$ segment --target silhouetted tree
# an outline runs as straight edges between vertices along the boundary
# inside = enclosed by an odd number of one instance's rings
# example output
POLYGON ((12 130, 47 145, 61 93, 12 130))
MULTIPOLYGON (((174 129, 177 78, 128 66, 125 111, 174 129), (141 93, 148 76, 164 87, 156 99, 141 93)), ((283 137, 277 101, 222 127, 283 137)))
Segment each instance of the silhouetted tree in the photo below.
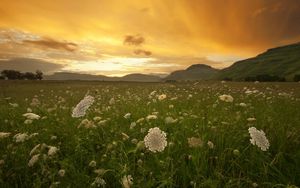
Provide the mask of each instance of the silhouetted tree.
POLYGON ((1 77, 0 79, 16 80, 20 80, 24 79, 29 80, 41 80, 43 77, 43 73, 39 70, 36 71, 36 73, 29 72, 21 73, 20 71, 12 70, 3 70, 1 73, 1 77))
POLYGON ((4 80, 5 78, 5 77, 0 75, 0 80, 4 80))
POLYGON ((20 71, 12 70, 3 70, 1 73, 2 76, 6 78, 11 80, 22 79, 22 73, 20 71))
POLYGON ((42 71, 38 70, 36 72, 36 79, 41 80, 43 79, 43 75, 42 71))
POLYGON ((31 72, 27 72, 22 74, 22 78, 28 80, 35 80, 36 79, 36 75, 33 73, 31 72))
POLYGON ((269 82, 284 82, 287 80, 283 77, 280 77, 275 75, 261 74, 263 75, 250 76, 246 77, 245 80, 246 81, 254 81, 269 82))
POLYGON ((294 80, 295 82, 299 82, 300 80, 300 74, 294 76, 294 80))

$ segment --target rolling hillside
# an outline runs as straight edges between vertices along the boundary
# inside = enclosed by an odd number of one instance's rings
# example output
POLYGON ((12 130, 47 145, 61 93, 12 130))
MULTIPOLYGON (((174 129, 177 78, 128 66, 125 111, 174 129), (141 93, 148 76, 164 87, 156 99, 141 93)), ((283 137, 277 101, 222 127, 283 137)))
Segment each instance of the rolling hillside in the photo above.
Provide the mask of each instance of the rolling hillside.
POLYGON ((217 69, 215 69, 210 66, 202 64, 196 64, 192 65, 185 70, 181 70, 175 71, 171 73, 165 78, 163 79, 166 80, 208 80, 213 78, 219 70, 217 69))
POLYGON ((263 53, 255 57, 237 62, 225 69, 221 70, 217 76, 218 79, 230 78, 234 80, 243 81, 246 77, 266 74, 276 76, 283 77, 288 80, 292 80, 295 74, 300 74, 300 43, 299 43, 289 45, 270 49, 263 53))

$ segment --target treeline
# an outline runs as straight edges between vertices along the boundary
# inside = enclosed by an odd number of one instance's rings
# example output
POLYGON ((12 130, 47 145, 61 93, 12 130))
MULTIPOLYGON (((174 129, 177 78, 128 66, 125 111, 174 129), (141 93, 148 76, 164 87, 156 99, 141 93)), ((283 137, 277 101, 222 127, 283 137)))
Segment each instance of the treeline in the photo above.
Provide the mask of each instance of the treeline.
MULTIPOLYGON (((264 82, 285 82, 287 78, 274 75, 262 74, 261 75, 251 76, 249 76, 243 79, 244 81, 249 82, 253 82, 257 81, 264 82)), ((296 74, 298 75, 294 75, 293 81, 298 82, 300 81, 300 74, 296 74)), ((233 81, 233 79, 229 77, 226 77, 221 80, 228 81, 233 81)))
POLYGON ((287 80, 283 77, 282 77, 274 75, 262 74, 263 75, 250 76, 245 78, 245 81, 249 82, 250 80, 250 82, 253 81, 268 82, 284 82, 287 80))
POLYGON ((43 73, 39 70, 38 69, 35 73, 29 72, 22 73, 22 72, 14 70, 5 70, 1 71, 0 79, 17 80, 42 80, 43 78, 43 73))

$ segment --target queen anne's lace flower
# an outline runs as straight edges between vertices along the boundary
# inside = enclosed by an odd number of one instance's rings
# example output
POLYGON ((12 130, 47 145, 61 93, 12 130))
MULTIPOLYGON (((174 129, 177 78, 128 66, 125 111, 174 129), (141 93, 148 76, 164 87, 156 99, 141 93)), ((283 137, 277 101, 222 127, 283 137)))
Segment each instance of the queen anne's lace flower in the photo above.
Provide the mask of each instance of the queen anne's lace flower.
POLYGON ((250 144, 257 145, 262 151, 266 151, 269 147, 270 145, 268 140, 265 135, 264 131, 260 130, 258 130, 254 127, 250 127, 248 130, 251 137, 250 142, 252 143, 250 144))
POLYGON ((231 95, 222 95, 218 97, 220 98, 219 99, 222 101, 229 102, 233 102, 234 99, 233 98, 231 95))
POLYGON ((202 147, 203 146, 203 142, 201 138, 191 137, 192 138, 188 138, 188 143, 189 147, 195 148, 196 147, 202 147))
POLYGON ((58 148, 54 146, 49 146, 48 155, 48 156, 52 156, 56 154, 58 150, 58 148))
POLYGON ((36 119, 40 119, 40 116, 36 114, 32 113, 26 113, 22 115, 28 119, 32 120, 36 119))
POLYGON ((35 156, 34 154, 30 160, 29 159, 28 166, 31 167, 38 161, 39 157, 40 154, 36 154, 35 156))
POLYGON ((65 170, 64 169, 60 169, 58 172, 58 174, 61 178, 62 177, 65 175, 65 170))
POLYGON ((148 120, 153 120, 157 119, 157 115, 152 114, 150 115, 149 115, 145 118, 148 120))
POLYGON ((30 154, 30 156, 34 154, 35 152, 36 154, 36 152, 39 148, 41 145, 42 144, 37 144, 30 152, 29 156, 30 154))
POLYGON ((162 152, 165 148, 167 145, 166 134, 165 132, 160 130, 158 127, 153 127, 155 128, 150 128, 147 135, 145 136, 144 141, 146 148, 155 153, 156 152, 162 152))
POLYGON ((92 167, 96 167, 96 163, 97 165, 96 161, 92 160, 91 162, 90 160, 89 166, 92 167))
POLYGON ((11 133, 7 132, 0 132, 0 139, 9 137, 11 133))
POLYGON ((169 116, 165 118, 165 123, 168 124, 176 123, 178 120, 179 119, 175 119, 169 116))
POLYGON ((125 120, 126 119, 129 119, 131 117, 131 113, 128 113, 124 115, 125 120))
POLYGON ((73 110, 72 115, 72 117, 81 117, 85 115, 86 114, 86 110, 94 103, 94 97, 89 95, 88 95, 84 97, 85 98, 81 100, 76 106, 73 110))
POLYGON ((122 179, 122 184, 124 188, 130 188, 131 186, 132 184, 133 186, 133 179, 131 175, 127 175, 129 176, 124 176, 122 179))
POLYGON ((14 138, 16 143, 23 142, 29 138, 27 137, 29 137, 27 133, 19 133, 15 135, 14 138))
POLYGON ((162 101, 162 100, 166 99, 167 95, 166 97, 166 94, 162 94, 158 96, 158 100, 162 101))

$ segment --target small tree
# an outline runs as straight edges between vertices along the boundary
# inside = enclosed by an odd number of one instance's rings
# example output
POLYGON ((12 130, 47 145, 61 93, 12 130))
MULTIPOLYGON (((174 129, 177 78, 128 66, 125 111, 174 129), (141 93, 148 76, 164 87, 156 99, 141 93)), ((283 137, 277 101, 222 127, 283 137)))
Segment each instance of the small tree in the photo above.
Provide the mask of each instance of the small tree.
POLYGON ((30 80, 36 80, 36 75, 34 73, 30 72, 27 72, 22 75, 23 79, 30 80))
POLYGON ((43 79, 43 75, 42 71, 38 70, 36 72, 35 78, 36 76, 36 79, 41 80, 43 79))
POLYGON ((3 70, 1 73, 2 76, 10 80, 13 80, 22 79, 22 77, 23 77, 21 72, 20 71, 12 70, 3 70))

